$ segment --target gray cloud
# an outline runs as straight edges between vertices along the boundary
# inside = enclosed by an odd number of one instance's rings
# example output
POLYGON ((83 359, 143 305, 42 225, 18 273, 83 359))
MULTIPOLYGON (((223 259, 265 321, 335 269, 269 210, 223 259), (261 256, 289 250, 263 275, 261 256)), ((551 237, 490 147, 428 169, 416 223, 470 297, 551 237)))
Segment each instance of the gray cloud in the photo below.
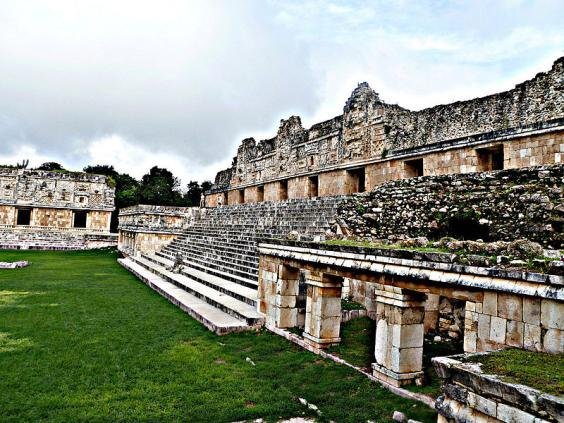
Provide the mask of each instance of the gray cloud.
POLYGON ((359 81, 368 80, 386 100, 415 108, 499 91, 547 67, 562 51, 564 32, 561 27, 562 13, 559 1, 522 2, 518 1, 451 3, 441 2, 284 0, 118 1, 27 1, 7 0, 0 2, 0 162, 30 157, 35 162, 54 159, 76 169, 93 162, 113 164, 120 170, 139 176, 152 164, 169 167, 185 180, 209 178, 221 167, 228 164, 241 138, 248 136, 273 136, 280 119, 294 113, 303 115, 306 125, 338 114, 349 93, 359 81))

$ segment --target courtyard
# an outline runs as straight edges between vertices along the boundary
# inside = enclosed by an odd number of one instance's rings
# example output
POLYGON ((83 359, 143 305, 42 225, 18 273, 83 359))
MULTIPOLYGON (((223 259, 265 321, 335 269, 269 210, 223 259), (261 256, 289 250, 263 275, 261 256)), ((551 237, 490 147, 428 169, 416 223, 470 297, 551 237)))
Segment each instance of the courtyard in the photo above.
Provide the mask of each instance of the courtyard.
POLYGON ((294 417, 314 417, 321 421, 390 421, 394 410, 401 410, 410 418, 426 422, 436 421, 436 413, 424 405, 401 398, 385 390, 353 370, 316 356, 265 330, 217 336, 146 286, 118 264, 116 251, 109 249, 75 252, 0 251, 0 261, 30 260, 31 264, 26 269, 0 270, 0 421, 194 421, 227 422, 261 418, 270 421, 294 417), (321 415, 299 402, 300 397, 319 408, 321 415))

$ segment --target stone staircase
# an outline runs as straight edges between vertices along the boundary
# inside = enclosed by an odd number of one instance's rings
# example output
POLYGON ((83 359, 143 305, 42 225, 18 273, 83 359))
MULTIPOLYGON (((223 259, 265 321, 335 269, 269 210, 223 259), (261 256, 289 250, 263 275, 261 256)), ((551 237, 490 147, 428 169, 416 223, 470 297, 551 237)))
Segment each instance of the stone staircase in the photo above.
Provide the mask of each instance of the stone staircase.
POLYGON ((312 199, 290 200, 282 202, 225 206, 207 210, 205 216, 198 219, 178 237, 155 254, 132 255, 120 260, 121 264, 158 292, 217 334, 222 334, 262 326, 264 318, 257 310, 258 262, 257 244, 262 239, 283 237, 292 231, 297 231, 304 238, 323 237, 336 213, 341 197, 323 197, 312 199), (177 254, 182 255, 182 269, 178 272, 171 271, 177 254))

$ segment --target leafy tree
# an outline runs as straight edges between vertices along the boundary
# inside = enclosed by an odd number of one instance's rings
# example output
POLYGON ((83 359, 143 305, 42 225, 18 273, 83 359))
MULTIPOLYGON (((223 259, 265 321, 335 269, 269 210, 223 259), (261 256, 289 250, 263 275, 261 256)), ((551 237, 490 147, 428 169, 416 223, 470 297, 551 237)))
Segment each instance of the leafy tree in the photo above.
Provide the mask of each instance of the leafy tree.
POLYGON ((139 203, 139 181, 127 174, 121 174, 116 171, 113 166, 105 165, 95 165, 91 166, 86 166, 83 170, 88 173, 103 175, 107 176, 111 185, 115 186, 115 202, 116 210, 112 213, 111 220, 111 231, 117 231, 118 223, 118 217, 119 209, 135 205, 139 203))
POLYGON ((154 167, 150 169, 149 173, 143 176, 140 186, 140 202, 145 204, 158 205, 181 205, 185 202, 179 189, 179 180, 170 171, 165 168, 154 167))
POLYGON ((49 171, 63 171, 65 170, 62 165, 56 162, 46 162, 42 164, 36 169, 40 170, 49 171))

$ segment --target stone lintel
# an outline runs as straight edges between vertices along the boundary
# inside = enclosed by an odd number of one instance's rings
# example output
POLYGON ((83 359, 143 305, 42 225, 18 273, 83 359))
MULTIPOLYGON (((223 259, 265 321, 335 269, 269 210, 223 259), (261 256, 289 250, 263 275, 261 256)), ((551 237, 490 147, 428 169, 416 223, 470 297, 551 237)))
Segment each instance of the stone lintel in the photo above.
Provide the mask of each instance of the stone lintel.
POLYGON ((424 307, 424 301, 419 301, 405 300, 395 299, 377 295, 375 300, 380 303, 386 304, 402 308, 420 307, 424 307))

